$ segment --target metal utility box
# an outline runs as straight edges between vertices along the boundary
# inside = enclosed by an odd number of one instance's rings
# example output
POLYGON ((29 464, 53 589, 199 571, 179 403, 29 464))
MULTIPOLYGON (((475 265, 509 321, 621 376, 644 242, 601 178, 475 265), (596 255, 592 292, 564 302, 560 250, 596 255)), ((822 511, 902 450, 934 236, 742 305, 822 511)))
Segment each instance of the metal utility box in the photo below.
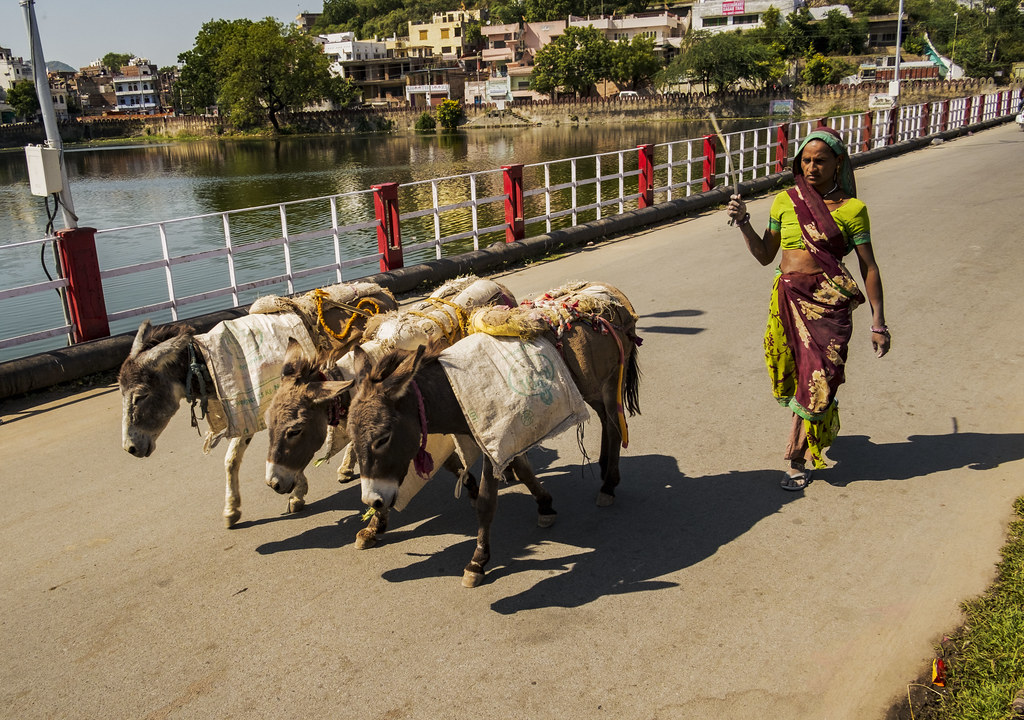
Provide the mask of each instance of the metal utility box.
POLYGON ((31 191, 34 195, 45 196, 59 192, 63 189, 62 184, 60 165, 60 150, 39 145, 31 145, 25 147, 31 191))

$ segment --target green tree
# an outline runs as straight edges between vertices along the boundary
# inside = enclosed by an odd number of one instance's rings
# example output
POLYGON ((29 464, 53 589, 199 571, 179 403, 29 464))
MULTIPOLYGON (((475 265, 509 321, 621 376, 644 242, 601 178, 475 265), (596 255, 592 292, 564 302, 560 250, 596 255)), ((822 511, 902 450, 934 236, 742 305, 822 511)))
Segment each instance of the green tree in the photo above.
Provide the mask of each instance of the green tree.
POLYGON ((854 55, 862 53, 867 42, 867 23, 863 20, 854 20, 845 16, 841 11, 834 9, 828 12, 826 16, 816 27, 815 47, 828 54, 841 55, 854 55))
POLYGON ((124 53, 108 52, 101 60, 101 64, 115 73, 119 71, 121 67, 127 65, 134 56, 134 53, 124 53))
POLYGON ((221 51, 237 34, 244 33, 252 21, 247 19, 231 20, 213 20, 204 24, 197 35, 193 48, 180 54, 177 59, 181 66, 179 78, 176 84, 177 92, 180 98, 180 110, 205 113, 207 108, 216 105, 221 81, 220 61, 221 51))
POLYGON ((12 107, 16 116, 28 121, 35 120, 40 111, 40 107, 34 82, 30 80, 24 80, 13 85, 7 92, 7 101, 12 107))
POLYGON ((178 56, 183 65, 179 82, 183 101, 194 107, 205 107, 216 102, 237 127, 252 127, 268 119, 275 130, 280 131, 279 114, 286 110, 297 110, 309 104, 328 100, 349 103, 356 93, 351 83, 332 76, 329 69, 330 62, 318 43, 292 25, 285 26, 271 17, 257 22, 245 19, 232 21, 216 20, 203 25, 192 50, 178 56))
POLYGON ((801 75, 805 83, 816 86, 823 85, 837 84, 842 78, 857 70, 853 65, 835 57, 826 57, 819 52, 809 57, 801 75))
POLYGON ((449 131, 455 130, 464 116, 464 112, 461 104, 458 100, 448 99, 444 99, 438 106, 436 110, 437 119, 442 128, 449 131))
POLYGON ((599 30, 589 26, 585 27, 568 26, 564 33, 537 52, 531 79, 531 89, 544 94, 551 94, 556 90, 587 96, 598 81, 608 79, 612 46, 599 30))
POLYGON ((609 73, 610 79, 619 84, 623 84, 634 90, 642 89, 650 85, 654 77, 662 69, 663 64, 655 53, 653 39, 641 36, 635 36, 630 40, 621 40, 612 44, 610 55, 611 65, 609 73))
POLYGON ((713 87, 715 91, 725 91, 742 78, 756 83, 765 82, 776 78, 780 64, 778 55, 771 48, 761 43, 753 36, 731 32, 711 33, 707 31, 696 31, 692 35, 687 46, 669 65, 659 77, 659 85, 672 84, 685 80, 700 81, 706 93, 713 87))

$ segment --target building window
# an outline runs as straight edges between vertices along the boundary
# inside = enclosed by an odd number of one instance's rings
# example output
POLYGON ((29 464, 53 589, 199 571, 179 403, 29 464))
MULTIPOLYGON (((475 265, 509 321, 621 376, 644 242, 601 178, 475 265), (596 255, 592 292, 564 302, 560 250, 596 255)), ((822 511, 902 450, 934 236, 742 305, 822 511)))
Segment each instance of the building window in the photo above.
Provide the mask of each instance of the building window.
POLYGON ((424 41, 428 40, 428 31, 426 30, 420 30, 419 33, 419 40, 424 41))
POLYGON ((454 29, 454 36, 457 37, 461 37, 461 24, 460 26, 456 26, 454 29))
POLYGON ((448 28, 444 28, 442 29, 441 30, 441 39, 449 39, 450 35, 450 31, 448 28))
POLYGON ((447 47, 442 47, 442 54, 451 54, 453 49, 449 46, 445 46, 447 47))
POLYGON ((707 17, 703 19, 702 24, 705 27, 726 26, 728 23, 728 18, 723 16, 724 17, 707 17))
POLYGON ((759 17, 757 14, 749 14, 747 15, 737 15, 733 17, 733 24, 757 24, 759 17))

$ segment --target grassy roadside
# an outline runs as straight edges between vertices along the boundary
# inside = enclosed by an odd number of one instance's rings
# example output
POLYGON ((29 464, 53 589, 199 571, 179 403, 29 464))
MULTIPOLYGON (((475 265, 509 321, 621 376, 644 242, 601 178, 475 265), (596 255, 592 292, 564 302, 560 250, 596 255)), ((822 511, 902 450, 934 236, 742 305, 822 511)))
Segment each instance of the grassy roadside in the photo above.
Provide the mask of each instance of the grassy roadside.
POLYGON ((887 720, 1010 720, 1024 717, 1024 496, 1014 503, 1016 519, 1011 522, 994 583, 982 596, 964 604, 965 623, 944 639, 935 654, 945 665, 945 687, 934 685, 932 668, 928 668, 917 681, 909 685, 907 696, 888 711, 887 720))

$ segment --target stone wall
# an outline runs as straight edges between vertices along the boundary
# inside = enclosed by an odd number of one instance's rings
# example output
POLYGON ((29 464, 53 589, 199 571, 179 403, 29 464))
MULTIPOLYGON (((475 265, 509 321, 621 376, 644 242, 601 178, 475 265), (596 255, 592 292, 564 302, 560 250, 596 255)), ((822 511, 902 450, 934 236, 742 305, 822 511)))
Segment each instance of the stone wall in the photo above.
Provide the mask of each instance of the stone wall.
MULTIPOLYGON (((887 92, 887 83, 816 88, 802 88, 795 91, 758 91, 715 94, 691 93, 620 99, 584 98, 548 102, 518 103, 501 113, 492 106, 466 106, 467 128, 568 123, 606 123, 643 122, 706 118, 710 110, 725 118, 768 118, 771 101, 793 99, 797 117, 808 118, 867 111, 870 94, 887 92)), ((80 142, 108 138, 142 137, 152 135, 171 137, 213 137, 223 134, 228 128, 219 117, 175 117, 86 119, 59 124, 64 142, 80 142)), ((400 108, 396 109, 362 109, 285 114, 280 119, 296 133, 411 132, 423 109, 400 108)), ((991 80, 966 80, 950 82, 933 81, 904 84, 901 102, 908 105, 994 92, 998 89, 991 80)), ((37 123, 0 125, 0 148, 42 143, 45 139, 42 125, 37 123)))

